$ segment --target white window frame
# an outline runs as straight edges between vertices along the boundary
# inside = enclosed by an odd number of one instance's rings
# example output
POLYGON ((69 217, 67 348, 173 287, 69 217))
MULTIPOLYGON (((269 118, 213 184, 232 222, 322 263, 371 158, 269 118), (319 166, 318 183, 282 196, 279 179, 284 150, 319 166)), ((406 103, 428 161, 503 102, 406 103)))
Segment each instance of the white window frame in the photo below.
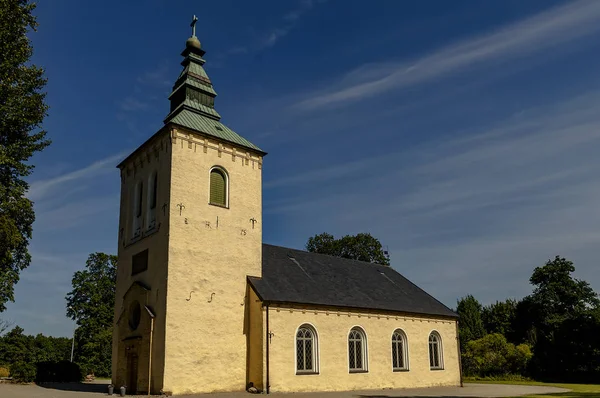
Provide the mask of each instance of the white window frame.
POLYGON ((428 350, 430 366, 430 370, 444 370, 443 353, 443 347, 441 335, 436 331, 434 330, 430 332, 428 339, 428 350), (435 350, 432 352, 433 345, 437 345, 437 354, 438 352, 437 359, 435 356, 435 350), (436 358, 438 362, 437 366, 435 363, 436 358), (432 342, 432 338, 436 340, 432 342))
MULTIPOLYGON (((358 326, 352 327, 348 333, 346 346, 347 352, 347 365, 350 373, 364 373, 368 372, 368 346, 367 337, 366 333, 362 327, 358 326), (350 345, 351 341, 355 341, 355 348, 357 340, 351 337, 354 333, 358 333, 360 337, 361 345, 361 357, 362 367, 358 368, 350 368, 350 345)), ((356 365, 356 347, 354 350, 355 360, 356 365)))
POLYGON ((215 166, 211 167, 209 171, 208 186, 208 203, 213 206, 224 207, 218 204, 211 203, 210 197, 211 191, 211 182, 210 177, 213 170, 217 170, 223 173, 225 180, 225 208, 229 208, 229 199, 230 195, 229 186, 229 175, 225 168, 216 164, 215 166))
POLYGON ((392 346, 391 348, 392 368, 393 372, 408 371, 409 369, 408 340, 406 334, 402 329, 398 328, 393 331, 391 339, 392 346), (395 363, 394 352, 394 345, 396 345, 396 352, 398 356, 398 340, 394 340, 396 336, 400 336, 402 343, 402 349, 400 355, 402 359, 403 365, 402 367, 396 367, 394 361, 395 363))
POLYGON ((146 220, 147 230, 152 230, 156 225, 156 209, 158 206, 158 178, 157 171, 153 171, 149 176, 147 186, 147 203, 146 220), (153 197, 156 192, 155 203, 154 209, 151 205, 153 197))
POLYGON ((302 375, 319 374, 319 353, 318 334, 315 327, 311 324, 305 323, 298 327, 294 335, 294 364, 296 375, 302 375), (312 369, 298 369, 298 333, 302 330, 308 330, 312 335, 312 369))

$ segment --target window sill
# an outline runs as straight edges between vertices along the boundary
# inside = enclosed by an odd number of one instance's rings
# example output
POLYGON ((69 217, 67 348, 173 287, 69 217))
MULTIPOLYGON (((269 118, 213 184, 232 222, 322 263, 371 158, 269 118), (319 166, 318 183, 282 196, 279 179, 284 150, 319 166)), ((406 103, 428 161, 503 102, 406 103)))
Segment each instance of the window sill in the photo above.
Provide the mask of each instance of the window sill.
POLYGON ((410 370, 408 369, 393 369, 393 372, 407 372, 410 370))
POLYGON ((213 203, 209 202, 209 205, 222 208, 226 209, 230 209, 229 208, 228 206, 215 203, 213 203))
POLYGON ((319 375, 319 372, 311 371, 297 371, 296 374, 297 375, 307 376, 310 375, 319 375))
POLYGON ((442 367, 438 368, 430 368, 430 371, 442 371, 445 369, 442 367))
POLYGON ((353 374, 358 373, 368 373, 368 370, 349 370, 349 373, 353 374))
POLYGON ((126 248, 158 232, 160 228, 160 223, 157 223, 155 226, 150 229, 144 231, 131 238, 127 243, 123 242, 123 247, 126 248))

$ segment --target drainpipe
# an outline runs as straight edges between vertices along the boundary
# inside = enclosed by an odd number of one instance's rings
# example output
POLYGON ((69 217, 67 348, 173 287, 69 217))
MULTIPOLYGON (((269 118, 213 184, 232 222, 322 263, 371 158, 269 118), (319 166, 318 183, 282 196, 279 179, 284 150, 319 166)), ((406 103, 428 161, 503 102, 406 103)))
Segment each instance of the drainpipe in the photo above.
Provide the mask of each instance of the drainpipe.
POLYGON ((266 394, 269 394, 270 387, 269 382, 269 347, 270 343, 269 338, 269 307, 267 303, 266 308, 266 336, 265 334, 266 349, 266 394))
POLYGON ((456 335, 457 345, 458 357, 459 371, 460 383, 460 387, 463 387, 463 375, 462 370, 461 351, 459 335, 459 329, 458 322, 457 320, 455 324, 456 326, 456 335))
POLYGON ((151 383, 152 365, 152 361, 153 341, 154 321, 154 318, 151 318, 150 339, 150 345, 149 360, 148 381, 148 396, 150 396, 151 392, 151 383))

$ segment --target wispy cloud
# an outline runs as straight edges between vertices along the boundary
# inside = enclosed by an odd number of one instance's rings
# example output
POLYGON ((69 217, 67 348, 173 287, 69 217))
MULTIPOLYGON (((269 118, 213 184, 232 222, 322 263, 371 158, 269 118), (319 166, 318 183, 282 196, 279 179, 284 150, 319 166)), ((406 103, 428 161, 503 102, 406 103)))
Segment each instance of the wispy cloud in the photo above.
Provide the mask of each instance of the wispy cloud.
POLYGON ((301 0, 296 8, 295 8, 283 16, 281 25, 274 28, 269 31, 264 38, 260 46, 262 48, 266 48, 274 46, 279 41, 294 29, 301 18, 312 9, 319 4, 323 3, 327 0, 301 0))
POLYGON ((149 104, 133 97, 128 97, 119 103, 120 110, 125 112, 145 110, 149 108, 149 104))
POLYGON ((362 65, 358 70, 352 71, 338 83, 326 90, 311 94, 308 98, 295 104, 294 108, 305 110, 351 102, 370 97, 392 90, 433 80, 485 62, 509 59, 522 56, 531 56, 545 50, 600 31, 600 2, 591 0, 581 0, 562 6, 553 8, 505 27, 495 32, 476 37, 457 44, 446 47, 415 60, 393 64, 380 64, 362 65))
POLYGON ((30 183, 30 187, 28 193, 28 198, 34 201, 42 200, 48 195, 64 186, 64 184, 80 180, 92 178, 110 172, 115 172, 115 167, 118 162, 123 159, 128 152, 124 151, 95 162, 83 168, 51 178, 42 180, 36 180, 30 183))
POLYGON ((170 87, 174 82, 173 76, 170 76, 169 64, 165 60, 155 68, 144 73, 137 78, 137 82, 143 85, 162 88, 170 87))
POLYGON ((579 275, 598 288, 600 281, 593 271, 596 261, 594 251, 600 241, 597 225, 600 221, 600 189, 596 183, 600 162, 597 153, 600 146, 600 91, 592 91, 571 99, 525 110, 513 118, 444 140, 416 144, 401 151, 354 159, 265 183, 269 190, 277 192, 278 202, 265 203, 265 213, 289 218, 295 230, 320 232, 320 225, 328 225, 328 231, 334 233, 352 233, 366 230, 381 238, 392 252, 392 265, 443 300, 473 293, 486 302, 507 296, 521 296, 528 293, 527 280, 533 267, 558 254, 568 256, 577 262, 579 275), (311 219, 311 226, 299 220, 311 219))

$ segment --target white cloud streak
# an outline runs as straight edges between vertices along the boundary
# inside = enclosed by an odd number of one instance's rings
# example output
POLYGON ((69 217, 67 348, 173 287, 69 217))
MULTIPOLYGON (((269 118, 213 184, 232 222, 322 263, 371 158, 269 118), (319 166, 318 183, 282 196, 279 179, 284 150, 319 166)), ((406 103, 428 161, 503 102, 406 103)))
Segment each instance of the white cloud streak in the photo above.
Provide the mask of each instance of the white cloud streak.
POLYGON ((83 168, 58 176, 43 180, 37 180, 30 183, 30 187, 28 193, 28 198, 34 201, 42 200, 54 191, 58 190, 66 184, 85 179, 89 179, 110 172, 116 172, 115 168, 117 163, 129 152, 124 151, 117 154, 95 162, 83 168))
POLYGON ((600 2, 591 0, 579 0, 543 12, 505 27, 497 31, 443 48, 419 59, 396 64, 378 64, 364 65, 351 72, 339 83, 326 90, 309 95, 308 98, 293 105, 295 109, 306 110, 352 102, 381 94, 388 91, 426 82, 487 62, 512 59, 518 57, 532 55, 600 31, 600 2))

